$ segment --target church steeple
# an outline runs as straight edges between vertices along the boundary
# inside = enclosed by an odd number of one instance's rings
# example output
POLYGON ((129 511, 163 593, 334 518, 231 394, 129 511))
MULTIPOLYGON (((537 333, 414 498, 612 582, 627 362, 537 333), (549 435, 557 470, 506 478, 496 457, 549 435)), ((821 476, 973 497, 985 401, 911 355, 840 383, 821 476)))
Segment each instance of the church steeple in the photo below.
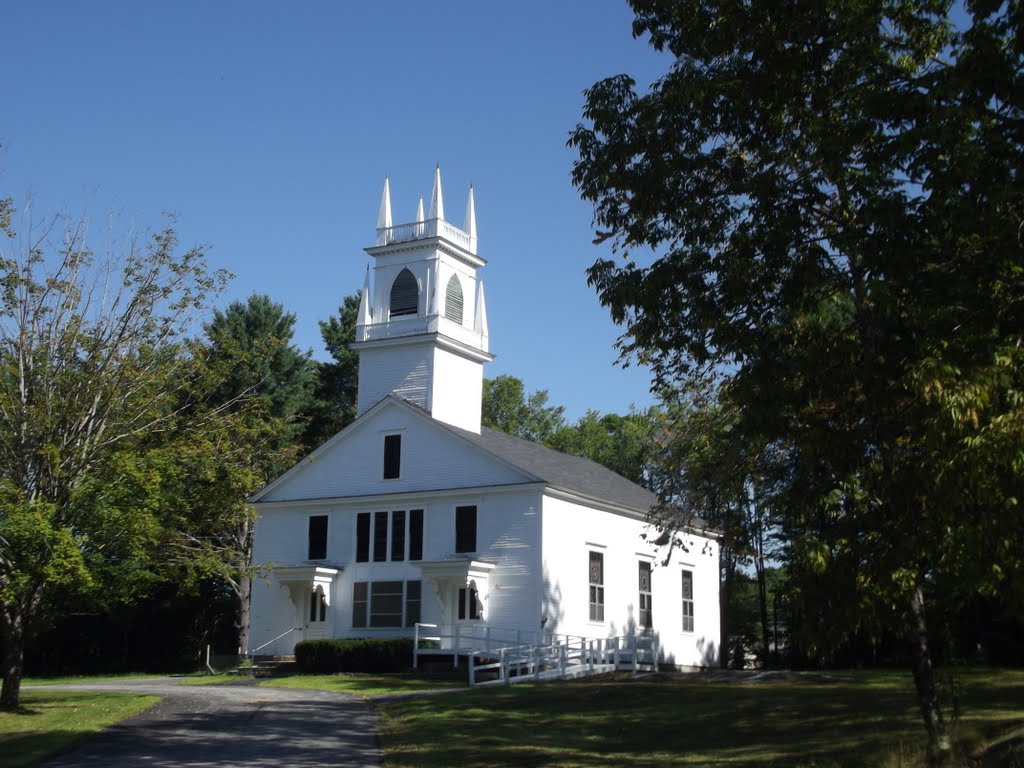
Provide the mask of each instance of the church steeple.
POLYGON ((463 229, 445 220, 440 168, 436 167, 428 217, 424 217, 421 197, 414 222, 394 225, 391 215, 390 180, 386 178, 378 217, 376 244, 365 251, 374 258, 372 291, 368 273, 361 300, 355 347, 360 353, 358 416, 388 394, 397 394, 428 410, 437 419, 479 433, 483 364, 494 358, 490 354, 483 286, 477 272, 487 263, 478 256, 474 191, 470 186, 463 229))

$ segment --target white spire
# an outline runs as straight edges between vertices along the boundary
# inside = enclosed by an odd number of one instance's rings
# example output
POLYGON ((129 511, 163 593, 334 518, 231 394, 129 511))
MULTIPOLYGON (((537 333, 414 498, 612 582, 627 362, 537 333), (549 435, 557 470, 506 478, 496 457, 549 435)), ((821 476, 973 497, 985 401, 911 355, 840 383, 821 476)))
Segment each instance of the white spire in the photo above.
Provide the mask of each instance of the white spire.
MULTIPOLYGON (((484 338, 489 337, 487 317, 484 295, 483 280, 477 280, 477 292, 474 323, 474 330, 484 338)), ((484 349, 487 349, 485 344, 484 349)))
POLYGON ((429 219, 444 219, 444 210, 441 181, 440 168, 438 163, 435 172, 435 177, 430 206, 429 219))
POLYGON ((392 219, 391 204, 389 184, 389 177, 386 175, 384 185, 377 225, 378 230, 384 229, 392 227, 392 219))
POLYGON ((477 235, 474 193, 474 189, 472 183, 470 185, 463 230, 470 236, 470 246, 469 250, 473 253, 476 253, 477 235))
POLYGON ((414 236, 419 237, 423 235, 424 210, 423 199, 421 196, 419 199, 414 223, 418 225, 414 227, 414 236))
POLYGON ((372 312, 369 295, 370 289, 370 273, 369 266, 367 266, 363 289, 361 294, 358 318, 358 325, 368 325, 372 324, 372 312))

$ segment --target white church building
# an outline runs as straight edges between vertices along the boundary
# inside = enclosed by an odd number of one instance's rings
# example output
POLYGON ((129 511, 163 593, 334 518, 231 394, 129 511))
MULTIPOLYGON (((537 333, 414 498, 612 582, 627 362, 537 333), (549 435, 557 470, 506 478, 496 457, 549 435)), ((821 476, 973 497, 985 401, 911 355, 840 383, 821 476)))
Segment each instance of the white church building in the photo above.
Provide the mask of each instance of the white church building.
POLYGON ((419 623, 441 637, 576 637, 602 639, 641 635, 655 638, 661 664, 689 667, 717 666, 719 651, 718 540, 700 528, 679 532, 686 545, 669 553, 653 545, 647 514, 657 497, 593 461, 560 453, 480 425, 483 365, 492 360, 481 270, 472 186, 462 229, 446 220, 438 169, 427 216, 421 203, 413 223, 392 224, 389 182, 385 181, 375 245, 365 249, 374 262, 364 285, 354 348, 360 352, 357 419, 251 499, 258 509, 253 561, 270 565, 267 574, 253 583, 250 652, 287 656, 302 639, 413 636, 419 623))

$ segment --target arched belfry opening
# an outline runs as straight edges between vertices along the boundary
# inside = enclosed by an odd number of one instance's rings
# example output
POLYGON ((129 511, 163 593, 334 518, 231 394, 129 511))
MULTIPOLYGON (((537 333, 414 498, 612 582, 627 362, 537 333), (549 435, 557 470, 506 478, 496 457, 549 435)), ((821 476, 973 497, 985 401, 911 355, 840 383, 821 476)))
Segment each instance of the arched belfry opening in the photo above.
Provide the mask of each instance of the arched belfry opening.
POLYGON ((461 325, 463 322, 463 309, 464 305, 462 287, 457 275, 452 275, 447 283, 445 295, 445 307, 444 314, 445 318, 461 325))
POLYGON ((478 253, 474 191, 470 185, 464 226, 460 227, 446 219, 439 168, 435 170, 428 214, 420 196, 414 219, 400 224, 393 219, 390 180, 386 178, 376 230, 376 244, 365 249, 374 261, 363 283, 354 347, 359 353, 358 417, 389 395, 401 398, 427 411, 436 420, 477 433, 481 430, 483 365, 492 360, 482 282, 478 273, 487 263, 478 253))
POLYGON ((418 314, 419 294, 418 285, 415 277, 408 268, 403 268, 396 278, 391 289, 389 306, 390 310, 389 315, 392 318, 401 316, 414 315, 418 314))

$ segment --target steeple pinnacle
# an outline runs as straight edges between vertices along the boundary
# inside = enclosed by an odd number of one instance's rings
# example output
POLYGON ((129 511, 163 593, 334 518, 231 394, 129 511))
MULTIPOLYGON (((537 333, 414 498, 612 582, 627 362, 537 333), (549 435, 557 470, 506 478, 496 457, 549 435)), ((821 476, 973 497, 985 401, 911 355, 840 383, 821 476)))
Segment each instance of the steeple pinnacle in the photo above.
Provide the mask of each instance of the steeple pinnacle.
POLYGON ((429 216, 430 220, 435 218, 444 220, 444 209, 442 192, 440 168, 438 163, 435 172, 435 176, 433 189, 431 199, 429 216))
POLYGON ((364 284, 361 294, 359 311, 358 316, 358 325, 366 326, 372 324, 372 308, 370 302, 370 271, 369 266, 367 266, 364 284))
POLYGON ((385 179, 383 191, 378 218, 377 229, 390 228, 392 225, 392 220, 391 203, 389 183, 389 178, 387 175, 385 179))
POLYGON ((465 216, 465 222, 462 229, 469 235, 470 241, 470 246, 469 250, 474 253, 476 252, 477 233, 474 194, 474 189, 472 183, 470 185, 465 216))

